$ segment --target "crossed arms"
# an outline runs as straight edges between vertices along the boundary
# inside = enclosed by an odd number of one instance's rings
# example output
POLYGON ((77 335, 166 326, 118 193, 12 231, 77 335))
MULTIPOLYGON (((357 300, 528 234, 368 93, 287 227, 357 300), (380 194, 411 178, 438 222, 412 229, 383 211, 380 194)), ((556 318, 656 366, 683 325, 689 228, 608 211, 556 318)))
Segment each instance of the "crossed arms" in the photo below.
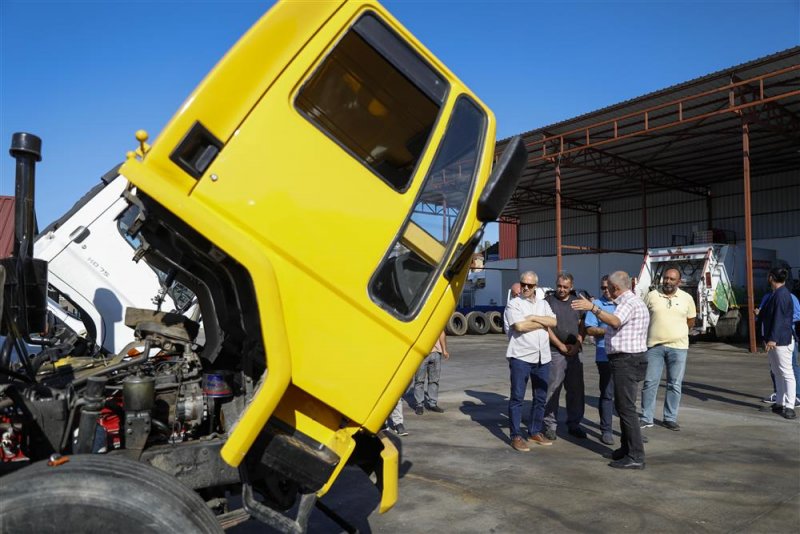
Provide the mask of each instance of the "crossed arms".
POLYGON ((524 333, 546 328, 550 327, 551 328, 556 326, 556 318, 546 316, 528 315, 523 320, 512 324, 515 331, 524 333))

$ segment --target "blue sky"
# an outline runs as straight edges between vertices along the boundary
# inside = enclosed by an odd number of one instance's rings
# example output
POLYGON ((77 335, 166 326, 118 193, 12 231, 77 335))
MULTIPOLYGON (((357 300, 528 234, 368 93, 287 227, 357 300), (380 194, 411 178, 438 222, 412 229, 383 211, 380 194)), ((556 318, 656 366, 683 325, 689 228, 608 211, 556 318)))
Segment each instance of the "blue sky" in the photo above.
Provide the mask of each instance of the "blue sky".
MULTIPOLYGON (((136 145, 133 134, 142 127, 154 138, 191 91, 230 47, 274 3, 270 1, 177 1, 161 2, 0 0, 0 155, 0 195, 14 194, 14 162, 6 153, 13 131, 27 131, 43 137, 43 161, 37 168, 36 207, 41 228, 64 212, 136 145)), ((409 0, 384 2, 388 9, 496 112, 499 138, 534 129, 800 44, 800 0, 724 1, 561 1, 409 0)))

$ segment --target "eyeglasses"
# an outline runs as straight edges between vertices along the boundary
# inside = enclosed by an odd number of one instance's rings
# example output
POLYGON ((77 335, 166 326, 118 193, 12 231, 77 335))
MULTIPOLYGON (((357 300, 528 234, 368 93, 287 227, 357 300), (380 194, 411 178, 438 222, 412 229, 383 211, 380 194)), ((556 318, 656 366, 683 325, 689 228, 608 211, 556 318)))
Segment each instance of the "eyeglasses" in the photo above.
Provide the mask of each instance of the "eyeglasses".
POLYGON ((600 290, 605 291, 609 290, 609 287, 607 286, 601 286, 600 290))
POLYGON ((522 283, 520 284, 523 289, 531 289, 537 287, 537 284, 532 284, 522 283))

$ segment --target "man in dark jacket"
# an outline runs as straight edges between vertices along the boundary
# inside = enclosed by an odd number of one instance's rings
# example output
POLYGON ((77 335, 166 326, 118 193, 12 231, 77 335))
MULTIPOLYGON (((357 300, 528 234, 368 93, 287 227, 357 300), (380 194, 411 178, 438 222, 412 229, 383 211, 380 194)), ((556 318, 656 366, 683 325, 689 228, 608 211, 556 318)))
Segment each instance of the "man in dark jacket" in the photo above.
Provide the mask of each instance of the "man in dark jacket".
POLYGON ((580 357, 585 332, 584 319, 585 312, 572 309, 571 304, 576 298, 573 289, 573 277, 570 273, 562 272, 557 276, 555 292, 544 297, 557 318, 557 325, 548 329, 550 344, 550 352, 552 357, 544 418, 545 437, 551 440, 556 439, 557 421, 560 394, 563 387, 566 391, 567 425, 569 434, 580 439, 586 438, 586 433, 581 426, 585 407, 583 366, 580 357))
POLYGON ((769 273, 768 280, 772 290, 772 296, 758 314, 759 326, 758 330, 763 333, 763 340, 768 356, 770 367, 775 377, 776 387, 776 401, 772 408, 773 412, 777 413, 788 419, 793 419, 797 416, 794 410, 795 400, 795 379, 792 367, 792 358, 795 342, 792 329, 793 309, 793 304, 789 290, 784 286, 788 275, 787 270, 782 268, 774 268, 769 273))

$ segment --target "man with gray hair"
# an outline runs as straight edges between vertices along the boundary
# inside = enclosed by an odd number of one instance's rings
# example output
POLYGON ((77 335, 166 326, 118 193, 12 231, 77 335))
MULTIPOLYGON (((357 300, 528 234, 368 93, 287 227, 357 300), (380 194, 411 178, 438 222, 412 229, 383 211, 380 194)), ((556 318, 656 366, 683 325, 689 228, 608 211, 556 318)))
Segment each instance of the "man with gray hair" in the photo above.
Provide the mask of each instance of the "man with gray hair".
POLYGON ((643 381, 647 370, 646 345, 650 315, 644 302, 631 291, 631 281, 627 273, 618 270, 610 275, 608 281, 609 293, 617 306, 613 312, 603 311, 591 301, 582 296, 571 303, 575 310, 590 311, 600 320, 609 325, 605 335, 607 353, 611 366, 612 378, 614 382, 614 401, 620 419, 621 435, 621 446, 612 453, 610 467, 624 469, 645 469, 645 454, 638 417, 635 404, 639 383, 643 381))
POLYGON ((526 271, 520 275, 521 294, 509 301, 504 313, 504 328, 508 332, 509 342, 506 356, 509 364, 511 385, 508 409, 509 415, 511 446, 518 452, 529 452, 528 439, 538 445, 553 445, 542 433, 551 357, 547 327, 556 327, 556 318, 549 305, 542 299, 537 299, 535 293, 539 278, 534 271, 526 271), (532 384, 533 398, 527 436, 521 431, 522 407, 529 378, 532 384))

